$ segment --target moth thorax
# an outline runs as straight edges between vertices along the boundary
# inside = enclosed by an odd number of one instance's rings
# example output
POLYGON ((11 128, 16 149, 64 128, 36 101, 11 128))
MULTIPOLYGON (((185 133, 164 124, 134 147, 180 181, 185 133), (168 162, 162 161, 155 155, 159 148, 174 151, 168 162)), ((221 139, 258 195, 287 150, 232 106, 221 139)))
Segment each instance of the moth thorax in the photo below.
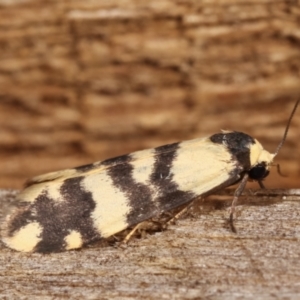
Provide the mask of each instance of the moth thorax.
POLYGON ((275 155, 268 152, 268 151, 264 150, 261 144, 256 140, 255 139, 255 143, 250 146, 250 158, 251 168, 248 173, 250 178, 254 180, 258 180, 259 181, 265 178, 269 173, 269 167, 272 162, 275 155))

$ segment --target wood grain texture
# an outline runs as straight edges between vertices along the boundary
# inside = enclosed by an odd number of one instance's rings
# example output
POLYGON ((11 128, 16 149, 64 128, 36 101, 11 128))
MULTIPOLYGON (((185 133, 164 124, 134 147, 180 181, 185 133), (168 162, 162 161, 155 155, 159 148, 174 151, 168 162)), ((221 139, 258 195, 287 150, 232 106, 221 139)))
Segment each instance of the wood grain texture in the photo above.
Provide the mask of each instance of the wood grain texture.
MULTIPOLYGON (((41 1, 34 0, 18 1, 6 0, 0 2, 0 162, 0 187, 20 187, 26 179, 38 174, 74 166, 138 150, 215 133, 222 129, 234 129, 244 131, 258 138, 269 151, 275 148, 281 136, 294 99, 299 95, 300 52, 299 27, 300 7, 298 1, 238 1, 234 0, 214 1, 171 0, 123 1, 41 1)), ((292 179, 280 186, 296 186, 300 178, 300 142, 299 135, 300 121, 299 112, 294 120, 287 142, 279 157, 284 170, 292 179)), ((273 181, 272 186, 277 186, 277 182, 273 181)))
MULTIPOLYGON (((19 187, 26 179, 41 173, 70 167, 141 149, 212 134, 222 129, 233 129, 246 132, 257 138, 271 152, 278 144, 294 100, 300 93, 300 6, 299 1, 240 1, 236 0, 206 1, 181 0, 75 1, 0 0, 0 187, 19 187)), ((95 246, 84 250, 50 255, 20 254, 0 246, 0 298, 19 299, 137 299, 199 299, 203 298, 220 299, 297 299, 300 292, 299 239, 300 233, 299 200, 259 204, 255 201, 238 207, 240 213, 236 222, 238 235, 231 234, 226 224, 229 213, 219 201, 200 205, 197 216, 180 220, 166 231, 131 241, 127 247, 95 246)), ((278 158, 283 172, 290 175, 286 180, 273 173, 266 183, 268 187, 299 187, 300 177, 299 111, 294 119, 287 141, 278 158)), ((0 193, 0 217, 3 218, 14 199, 14 192, 0 193)))
MULTIPOLYGON (((63 299, 67 298, 78 299, 148 299, 293 299, 299 298, 300 262, 299 238, 300 234, 300 191, 296 189, 297 195, 292 197, 269 197, 247 193, 238 208, 239 215, 235 223, 238 233, 234 234, 230 232, 227 221, 229 214, 228 206, 229 202, 212 197, 208 200, 202 201, 191 216, 179 220, 165 231, 146 236, 141 239, 132 239, 128 246, 118 247, 94 245, 79 251, 72 251, 48 255, 16 253, 0 245, 0 271, 1 277, 0 296, 4 299, 63 299)), ((15 192, 1 190, 0 212, 7 203, 13 203, 15 192)))

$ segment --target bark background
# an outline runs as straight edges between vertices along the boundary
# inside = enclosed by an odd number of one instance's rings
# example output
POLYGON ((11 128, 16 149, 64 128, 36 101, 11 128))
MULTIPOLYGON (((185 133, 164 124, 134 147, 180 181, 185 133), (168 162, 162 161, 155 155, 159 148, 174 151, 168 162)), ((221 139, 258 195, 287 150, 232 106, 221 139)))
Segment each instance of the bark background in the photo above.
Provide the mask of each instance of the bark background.
MULTIPOLYGON (((273 151, 281 138, 286 122, 295 99, 300 95, 300 1, 241 1, 146 0, 74 1, 0 0, 0 187, 20 188, 26 179, 41 173, 75 166, 133 151, 191 138, 209 135, 223 129, 233 129, 247 132, 262 142, 266 149, 273 151)), ((287 141, 278 158, 283 171, 289 175, 289 180, 276 176, 267 181, 269 187, 299 186, 300 170, 300 141, 299 136, 300 120, 299 111, 294 119, 287 141)))
MULTIPOLYGON (((300 1, 192 0, 56 0, 51 1, 23 0, 0 0, 0 187, 19 188, 27 178, 41 173, 75 166, 141 149, 212 134, 222 129, 233 129, 246 132, 256 138, 270 151, 274 151, 281 138, 289 115, 295 100, 300 94, 300 1)), ((300 292, 300 252, 299 243, 300 231, 299 194, 297 198, 262 203, 262 197, 238 207, 237 234, 231 233, 227 225, 228 212, 222 201, 201 203, 197 216, 183 219, 166 231, 134 240, 126 248, 95 245, 84 250, 48 255, 15 253, 0 244, 0 299, 7 299, 203 299, 298 299, 300 292)), ((267 187, 300 187, 300 110, 292 122, 288 139, 277 160, 289 178, 279 177, 274 170, 266 182, 267 187)), ((13 201, 15 192, 0 192, 0 218, 4 215, 7 204, 13 201)))

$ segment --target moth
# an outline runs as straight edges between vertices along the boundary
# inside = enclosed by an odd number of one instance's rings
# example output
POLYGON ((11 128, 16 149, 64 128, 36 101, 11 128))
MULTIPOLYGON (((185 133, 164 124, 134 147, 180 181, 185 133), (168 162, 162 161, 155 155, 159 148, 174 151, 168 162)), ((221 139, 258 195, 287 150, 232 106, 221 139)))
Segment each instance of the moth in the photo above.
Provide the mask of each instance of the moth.
POLYGON ((30 180, 24 190, 19 193, 17 197, 21 205, 8 215, 2 227, 2 239, 5 245, 18 251, 47 253, 75 249, 97 240, 109 237, 127 228, 188 203, 199 196, 204 197, 214 192, 234 184, 239 183, 234 195, 231 208, 230 218, 232 222, 236 203, 246 184, 249 179, 257 181, 263 186, 262 181, 269 173, 269 168, 285 141, 292 118, 300 101, 300 98, 296 103, 289 118, 283 137, 274 153, 267 152, 258 141, 245 133, 233 131, 222 131, 211 136, 170 144, 109 159, 91 164, 38 176, 30 180))

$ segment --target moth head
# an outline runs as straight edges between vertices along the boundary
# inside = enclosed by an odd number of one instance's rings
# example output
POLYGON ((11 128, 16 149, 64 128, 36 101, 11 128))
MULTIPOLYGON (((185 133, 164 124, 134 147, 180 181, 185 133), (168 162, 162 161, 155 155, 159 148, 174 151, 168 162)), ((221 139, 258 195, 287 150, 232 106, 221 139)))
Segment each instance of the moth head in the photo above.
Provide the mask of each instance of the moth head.
POLYGON ((250 179, 260 181, 267 177, 269 173, 269 168, 272 163, 275 156, 275 154, 270 153, 264 149, 260 143, 256 140, 255 141, 250 147, 250 161, 251 167, 249 171, 248 172, 250 179))
POLYGON ((269 168, 273 161, 276 155, 278 154, 286 139, 290 124, 294 114, 300 101, 300 99, 298 99, 295 104, 287 123, 287 125, 282 139, 278 146, 273 154, 263 149, 262 145, 255 139, 254 142, 250 147, 250 161, 251 167, 248 172, 250 179, 260 181, 264 179, 269 173, 269 168))

